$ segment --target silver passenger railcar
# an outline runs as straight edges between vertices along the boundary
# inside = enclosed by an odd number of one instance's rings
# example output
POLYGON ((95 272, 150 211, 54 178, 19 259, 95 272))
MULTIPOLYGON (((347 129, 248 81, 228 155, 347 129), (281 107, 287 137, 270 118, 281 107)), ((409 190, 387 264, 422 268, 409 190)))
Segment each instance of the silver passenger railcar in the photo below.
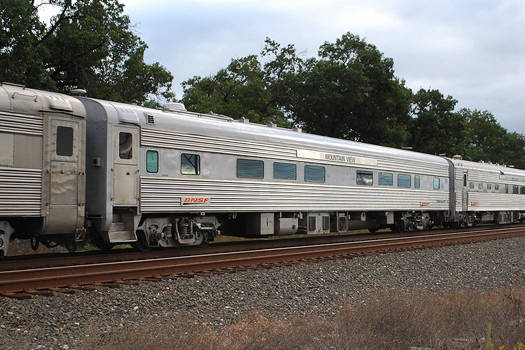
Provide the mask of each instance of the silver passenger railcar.
POLYGON ((75 235, 81 234, 84 226, 85 184, 85 109, 78 99, 65 95, 29 89, 17 85, 2 83, 0 87, 0 255, 6 255, 10 239, 15 237, 31 239, 35 249, 39 241, 49 246, 65 243, 71 247, 75 241, 75 235))
POLYGON ((477 163, 302 133, 300 129, 281 129, 272 124, 260 125, 215 114, 188 113, 181 104, 168 104, 163 111, 126 104, 38 91, 10 84, 1 84, 0 90, 0 253, 6 254, 10 238, 30 239, 34 248, 40 241, 48 246, 63 244, 71 250, 86 230, 97 245, 107 249, 116 244, 131 243, 140 248, 203 244, 219 234, 266 236, 301 232, 311 234, 363 228, 374 231, 380 228, 390 228, 395 231, 423 230, 436 225, 458 226, 487 222, 507 223, 521 221, 525 210, 525 171, 492 164, 477 163))

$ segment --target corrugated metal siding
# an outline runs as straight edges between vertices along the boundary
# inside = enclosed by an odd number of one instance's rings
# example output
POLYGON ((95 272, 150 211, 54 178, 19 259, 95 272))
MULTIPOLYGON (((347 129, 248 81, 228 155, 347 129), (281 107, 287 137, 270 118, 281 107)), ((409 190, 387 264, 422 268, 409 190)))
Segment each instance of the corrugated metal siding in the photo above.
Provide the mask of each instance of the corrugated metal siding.
MULTIPOLYGON (((307 162, 348 166, 348 164, 324 160, 297 158, 297 149, 310 149, 325 152, 343 152, 338 149, 323 149, 313 146, 309 147, 307 142, 300 145, 286 145, 275 143, 256 142, 239 139, 224 138, 213 136, 196 135, 167 130, 148 128, 142 127, 141 132, 141 146, 168 148, 198 152, 207 152, 249 157, 265 158, 294 161, 303 161, 307 162)), ((377 166, 361 165, 350 165, 355 167, 396 171, 403 168, 403 172, 448 177, 448 166, 409 158, 400 159, 389 157, 387 153, 357 152, 353 151, 347 153, 357 157, 366 157, 378 160, 377 166)))
POLYGON ((512 194, 496 193, 470 192, 468 196, 468 211, 497 211, 520 210, 525 210, 525 195, 512 194))
POLYGON ((38 169, 8 168, 4 167, 0 167, 0 216, 40 216, 41 206, 42 171, 38 169))
POLYGON ((411 190, 392 188, 373 188, 267 182, 201 180, 164 177, 141 177, 141 209, 143 213, 154 212, 196 212, 200 211, 211 212, 256 211, 324 211, 347 210, 351 211, 370 210, 448 210, 448 192, 411 190), (181 197, 204 196, 210 198, 210 203, 206 205, 181 206, 181 197), (422 207, 422 202, 426 202, 422 207))
POLYGON ((18 114, 12 113, 0 112, 0 132, 25 134, 32 135, 36 135, 40 136, 43 132, 43 119, 41 115, 28 115, 18 114))

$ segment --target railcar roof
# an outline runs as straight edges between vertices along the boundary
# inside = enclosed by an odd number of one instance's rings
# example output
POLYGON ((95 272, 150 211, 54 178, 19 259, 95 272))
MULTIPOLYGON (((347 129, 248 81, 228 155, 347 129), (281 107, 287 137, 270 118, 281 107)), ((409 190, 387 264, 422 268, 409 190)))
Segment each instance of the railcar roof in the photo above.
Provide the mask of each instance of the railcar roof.
POLYGON ((85 117, 86 113, 82 104, 77 98, 63 94, 33 89, 29 89, 21 85, 6 83, 0 83, 0 111, 17 113, 36 114, 40 112, 63 113, 70 114, 79 117, 85 117))
POLYGON ((194 134, 207 134, 219 137, 251 140, 270 143, 278 143, 289 146, 305 149, 320 150, 334 152, 353 152, 361 155, 378 156, 432 163, 438 165, 448 166, 447 160, 443 157, 410 151, 317 135, 300 132, 294 130, 235 120, 227 120, 222 117, 218 118, 212 114, 203 114, 184 111, 176 112, 151 109, 138 106, 100 100, 94 100, 102 105, 107 112, 110 122, 117 123, 121 122, 137 124, 143 127, 156 128, 166 130, 174 130, 194 134), (147 116, 153 117, 154 124, 147 124, 147 116))
POLYGON ((499 164, 479 162, 475 162, 466 160, 451 159, 455 166, 464 168, 490 172, 497 172, 503 175, 514 175, 525 176, 525 170, 518 169, 499 164))

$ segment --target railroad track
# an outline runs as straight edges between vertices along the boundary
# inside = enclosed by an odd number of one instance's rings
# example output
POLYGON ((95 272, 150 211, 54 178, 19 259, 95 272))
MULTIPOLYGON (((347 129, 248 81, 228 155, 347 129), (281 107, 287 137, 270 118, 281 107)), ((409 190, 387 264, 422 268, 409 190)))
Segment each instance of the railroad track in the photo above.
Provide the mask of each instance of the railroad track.
POLYGON ((520 236, 525 236, 525 227, 507 227, 470 230, 461 232, 446 232, 412 236, 383 238, 331 243, 226 252, 172 257, 168 257, 112 262, 77 264, 29 269, 14 269, 0 272, 0 295, 15 297, 26 297, 36 294, 49 294, 55 292, 69 292, 78 289, 92 289, 99 285, 113 286, 124 283, 137 283, 146 279, 161 279, 171 276, 232 271, 236 269, 267 267, 309 260, 361 255, 392 251, 423 248, 466 243, 520 236))

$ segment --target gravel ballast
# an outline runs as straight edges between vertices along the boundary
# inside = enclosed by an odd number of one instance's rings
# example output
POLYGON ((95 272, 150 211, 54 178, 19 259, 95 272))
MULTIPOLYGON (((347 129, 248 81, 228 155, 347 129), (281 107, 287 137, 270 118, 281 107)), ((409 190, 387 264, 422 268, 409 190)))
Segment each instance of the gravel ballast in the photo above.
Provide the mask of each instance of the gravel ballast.
POLYGON ((344 302, 365 300, 372 291, 391 289, 441 291, 472 289, 481 290, 490 290, 498 288, 525 288, 525 237, 520 237, 473 244, 399 252, 318 262, 310 262, 266 269, 248 270, 231 273, 167 279, 157 282, 144 282, 137 285, 123 285, 119 288, 102 287, 93 291, 79 291, 73 294, 58 294, 54 296, 36 296, 30 299, 20 300, 0 297, 0 336, 3 342, 0 348, 15 349, 25 348, 40 349, 74 349, 86 332, 86 327, 94 328, 101 333, 119 327, 139 326, 154 318, 169 321, 175 317, 183 315, 190 322, 220 326, 238 321, 255 310, 267 315, 282 317, 305 315, 328 317, 335 316, 344 302))

